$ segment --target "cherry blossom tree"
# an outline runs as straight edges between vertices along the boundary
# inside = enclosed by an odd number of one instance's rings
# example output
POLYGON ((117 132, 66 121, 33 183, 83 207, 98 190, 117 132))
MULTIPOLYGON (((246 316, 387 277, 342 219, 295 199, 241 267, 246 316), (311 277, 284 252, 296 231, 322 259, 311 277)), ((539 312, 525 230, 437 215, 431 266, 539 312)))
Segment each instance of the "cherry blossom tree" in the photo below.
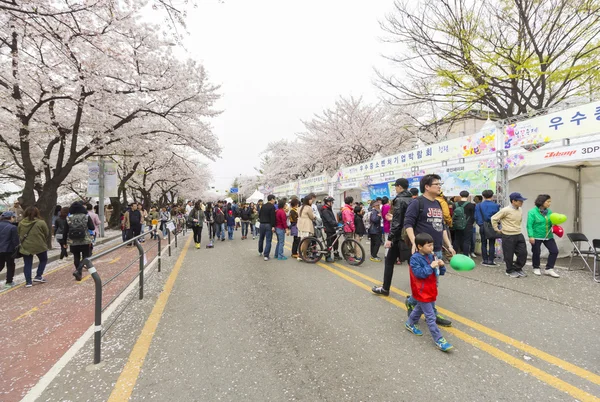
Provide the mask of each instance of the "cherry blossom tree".
POLYGON ((149 4, 144 1, 117 2, 109 0, 99 0, 79 4, 61 3, 49 0, 11 1, 1 1, 3 12, 0 16, 0 91, 3 101, 0 111, 0 179, 8 180, 23 187, 22 201, 25 206, 37 204, 48 221, 56 202, 58 190, 75 167, 90 157, 120 155, 125 143, 142 139, 159 148, 166 144, 189 148, 210 158, 218 157, 220 149, 208 120, 219 114, 213 108, 218 88, 210 83, 203 66, 192 60, 179 60, 173 54, 172 47, 156 34, 161 31, 158 26, 140 21, 140 11, 149 4))
POLYGON ((408 148, 414 143, 417 122, 407 114, 391 107, 382 102, 368 105, 362 98, 340 97, 333 108, 327 109, 309 121, 303 121, 306 131, 299 133, 294 141, 282 140, 270 143, 264 152, 261 164, 263 182, 274 186, 299 179, 322 174, 331 174, 340 167, 353 165, 370 159, 377 153, 385 155, 396 153, 408 148))

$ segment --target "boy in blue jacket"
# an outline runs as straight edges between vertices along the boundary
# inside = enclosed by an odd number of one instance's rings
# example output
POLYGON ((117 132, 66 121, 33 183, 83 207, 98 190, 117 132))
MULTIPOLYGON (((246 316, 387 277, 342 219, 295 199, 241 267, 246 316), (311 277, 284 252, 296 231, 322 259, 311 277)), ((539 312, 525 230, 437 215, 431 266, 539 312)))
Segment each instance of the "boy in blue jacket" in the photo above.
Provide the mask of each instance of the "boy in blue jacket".
POLYGON ((230 240, 234 240, 234 232, 236 223, 235 222, 235 216, 232 209, 229 209, 227 215, 227 219, 228 239, 230 240))
POLYGON ((446 352, 454 347, 447 342, 441 334, 436 322, 436 314, 434 308, 434 304, 437 297, 437 281, 439 275, 444 275, 446 271, 444 263, 441 259, 436 259, 433 252, 434 242, 432 236, 427 233, 420 233, 415 238, 415 243, 418 251, 413 254, 410 260, 410 281, 413 298, 417 301, 417 303, 405 324, 406 329, 416 335, 421 336, 423 335, 422 331, 416 325, 423 313, 435 344, 441 350, 446 352))

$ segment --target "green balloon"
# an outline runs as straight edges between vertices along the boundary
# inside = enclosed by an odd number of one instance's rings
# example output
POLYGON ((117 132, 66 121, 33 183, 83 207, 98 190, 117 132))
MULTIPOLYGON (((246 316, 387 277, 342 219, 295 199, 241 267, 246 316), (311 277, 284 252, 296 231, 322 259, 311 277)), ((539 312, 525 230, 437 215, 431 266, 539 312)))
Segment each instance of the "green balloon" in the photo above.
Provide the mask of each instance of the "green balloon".
POLYGON ((550 220, 552 224, 557 225, 559 225, 567 221, 567 219, 566 215, 557 213, 552 213, 550 216, 550 220))
POLYGON ((474 269, 476 265, 473 259, 465 255, 461 254, 455 254, 450 261, 450 265, 454 270, 461 271, 469 271, 474 269))

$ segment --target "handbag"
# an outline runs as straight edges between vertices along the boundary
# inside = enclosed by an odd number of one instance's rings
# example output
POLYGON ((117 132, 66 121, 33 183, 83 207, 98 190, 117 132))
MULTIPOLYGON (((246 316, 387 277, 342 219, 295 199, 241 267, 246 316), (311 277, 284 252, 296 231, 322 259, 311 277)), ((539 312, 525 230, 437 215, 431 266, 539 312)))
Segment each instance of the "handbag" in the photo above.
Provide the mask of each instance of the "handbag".
POLYGON ((492 222, 484 222, 483 226, 483 230, 484 234, 487 239, 496 239, 501 237, 501 234, 495 231, 491 223, 492 222))
MULTIPOLYGON (((23 257, 23 256, 20 251, 20 246, 19 244, 13 253, 12 256, 13 259, 18 259, 23 257)), ((33 228, 37 222, 36 220, 26 233, 22 240, 21 238, 20 240, 20 244, 23 244, 24 242, 27 238, 30 232, 33 228)))

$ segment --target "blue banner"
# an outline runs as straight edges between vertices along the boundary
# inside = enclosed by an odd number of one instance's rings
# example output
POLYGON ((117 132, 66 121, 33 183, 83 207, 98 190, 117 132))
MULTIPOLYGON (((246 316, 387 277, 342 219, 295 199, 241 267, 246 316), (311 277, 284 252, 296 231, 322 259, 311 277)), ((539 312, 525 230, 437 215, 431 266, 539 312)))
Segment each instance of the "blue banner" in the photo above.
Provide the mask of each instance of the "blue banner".
POLYGON ((387 196, 389 199, 390 195, 388 182, 371 185, 368 186, 369 191, 371 199, 373 200, 377 198, 378 197, 382 197, 387 196))

